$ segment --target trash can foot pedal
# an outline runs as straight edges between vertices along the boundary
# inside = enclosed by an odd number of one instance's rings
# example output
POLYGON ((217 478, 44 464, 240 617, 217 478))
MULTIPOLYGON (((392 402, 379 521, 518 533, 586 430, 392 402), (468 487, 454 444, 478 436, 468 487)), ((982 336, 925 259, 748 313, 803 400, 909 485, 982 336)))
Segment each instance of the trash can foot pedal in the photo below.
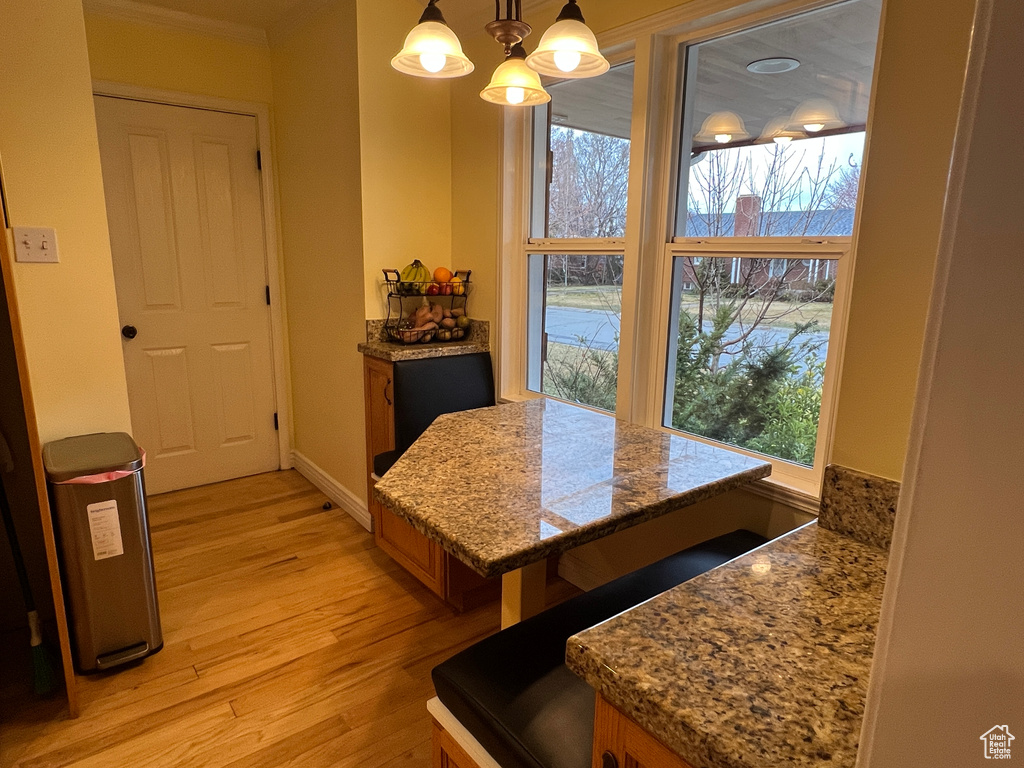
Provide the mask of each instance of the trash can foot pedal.
POLYGON ((143 642, 124 649, 97 657, 96 662, 97 669, 104 670, 144 657, 149 653, 150 647, 147 642, 143 642))

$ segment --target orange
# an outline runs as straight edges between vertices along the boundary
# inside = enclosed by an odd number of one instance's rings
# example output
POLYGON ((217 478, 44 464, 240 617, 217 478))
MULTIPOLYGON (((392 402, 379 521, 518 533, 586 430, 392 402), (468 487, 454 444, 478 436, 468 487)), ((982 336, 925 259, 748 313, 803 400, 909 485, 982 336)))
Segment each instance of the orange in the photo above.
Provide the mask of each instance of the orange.
POLYGON ((438 283, 445 283, 450 281, 453 275, 453 273, 448 269, 444 267, 438 267, 433 274, 433 280, 438 283))

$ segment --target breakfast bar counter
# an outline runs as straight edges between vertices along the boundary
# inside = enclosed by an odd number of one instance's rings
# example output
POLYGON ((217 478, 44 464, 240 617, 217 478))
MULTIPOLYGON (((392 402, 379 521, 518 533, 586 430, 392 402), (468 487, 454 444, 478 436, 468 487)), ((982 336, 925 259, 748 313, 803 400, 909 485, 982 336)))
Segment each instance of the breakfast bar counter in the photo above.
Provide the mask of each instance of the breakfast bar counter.
POLYGON ((566 662, 570 669, 590 683, 602 698, 694 768, 757 768, 773 766, 852 768, 855 762, 888 557, 884 550, 812 523, 569 639, 566 662))
POLYGON ((375 486, 375 498, 482 576, 503 575, 503 624, 513 623, 542 608, 544 564, 547 557, 728 491, 768 475, 772 469, 767 462, 677 436, 618 420, 611 416, 551 399, 541 399, 443 415, 437 418, 375 486))

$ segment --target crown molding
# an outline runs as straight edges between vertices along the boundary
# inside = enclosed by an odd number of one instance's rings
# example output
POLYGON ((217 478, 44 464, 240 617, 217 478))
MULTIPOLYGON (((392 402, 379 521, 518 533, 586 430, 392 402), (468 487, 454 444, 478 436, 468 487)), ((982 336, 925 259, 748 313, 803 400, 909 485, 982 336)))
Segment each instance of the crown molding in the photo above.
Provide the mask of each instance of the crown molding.
POLYGON ((134 0, 83 0, 84 12, 144 24, 161 28, 194 33, 252 45, 268 47, 267 35, 263 28, 202 17, 197 15, 150 5, 134 0))

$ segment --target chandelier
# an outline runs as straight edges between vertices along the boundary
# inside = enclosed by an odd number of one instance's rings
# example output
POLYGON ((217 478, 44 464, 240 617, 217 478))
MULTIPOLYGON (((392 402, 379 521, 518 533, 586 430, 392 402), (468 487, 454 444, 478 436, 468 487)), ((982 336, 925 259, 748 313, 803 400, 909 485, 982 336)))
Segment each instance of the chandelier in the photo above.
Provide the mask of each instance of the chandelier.
MULTIPOLYGON (((568 0, 553 25, 543 34, 536 50, 527 54, 521 42, 533 29, 521 19, 521 0, 506 0, 505 18, 501 17, 501 1, 495 0, 495 19, 484 28, 504 48, 505 60, 495 69, 489 84, 479 94, 484 100, 504 106, 531 106, 551 101, 540 80, 541 74, 562 79, 595 77, 608 71, 609 63, 600 52, 595 35, 586 25, 576 0, 568 0)), ((430 0, 417 25, 407 35, 403 49, 392 59, 391 65, 402 73, 425 78, 455 78, 470 74, 475 66, 464 53, 458 37, 448 26, 435 0, 430 0)))

